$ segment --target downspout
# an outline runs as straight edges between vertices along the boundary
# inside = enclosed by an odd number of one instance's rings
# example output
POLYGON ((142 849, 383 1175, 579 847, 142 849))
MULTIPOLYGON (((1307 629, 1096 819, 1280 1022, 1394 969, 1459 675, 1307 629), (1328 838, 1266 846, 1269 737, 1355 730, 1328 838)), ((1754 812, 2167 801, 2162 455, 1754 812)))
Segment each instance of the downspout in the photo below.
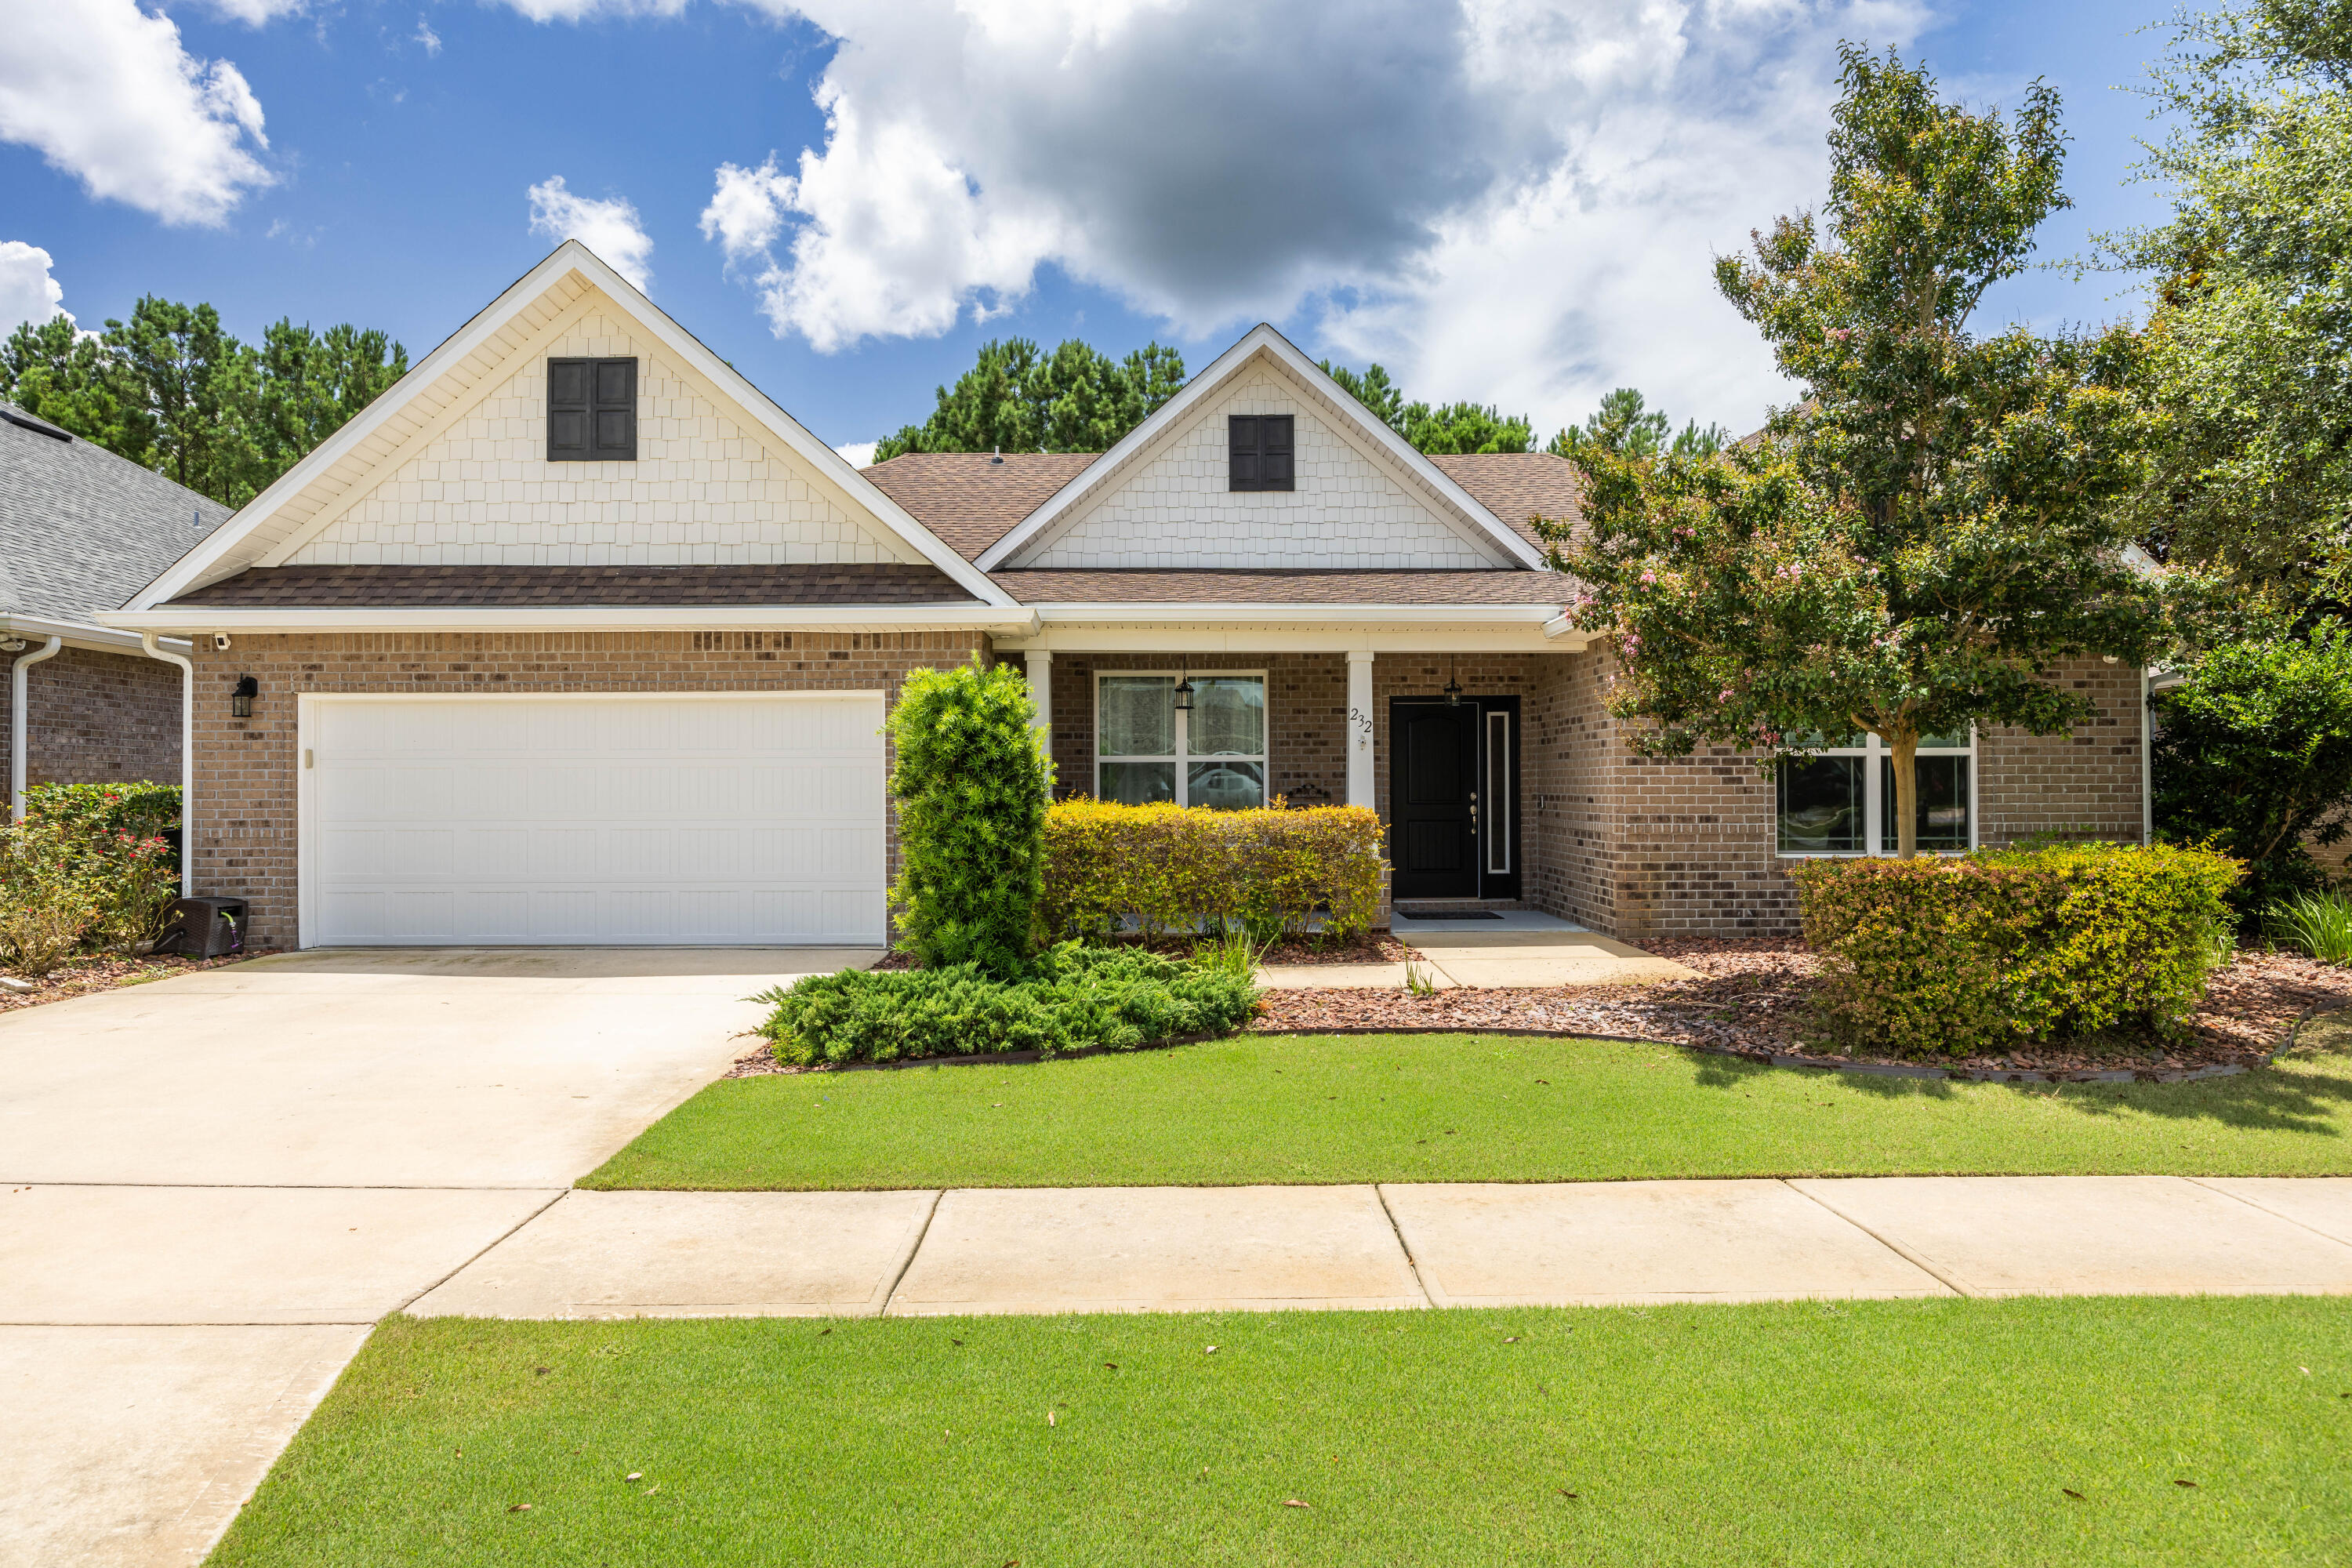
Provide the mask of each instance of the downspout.
POLYGON ((12 821, 24 820, 27 770, 27 672, 31 666, 55 657, 62 647, 62 637, 50 636, 42 650, 17 657, 13 665, 11 682, 11 708, 10 795, 12 821))
POLYGON ((182 729, 182 833, 180 858, 182 897, 193 897, 193 868, 194 837, 193 830, 193 704, 194 669, 192 658, 159 648, 155 632, 142 632, 142 645, 148 657, 178 665, 183 672, 182 729))
POLYGON ((2144 846, 2153 843, 2152 818, 2152 706, 2151 671, 2146 667, 2141 668, 2140 709, 2140 734, 2142 815, 2142 842, 2144 846))

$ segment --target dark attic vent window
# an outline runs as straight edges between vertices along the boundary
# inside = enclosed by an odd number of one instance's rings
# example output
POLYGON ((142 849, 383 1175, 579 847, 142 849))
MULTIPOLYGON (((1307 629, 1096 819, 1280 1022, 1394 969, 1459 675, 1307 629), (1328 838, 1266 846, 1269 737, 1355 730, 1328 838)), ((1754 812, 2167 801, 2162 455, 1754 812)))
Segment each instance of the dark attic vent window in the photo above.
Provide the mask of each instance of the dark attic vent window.
POLYGON ((636 458, 636 359, 551 358, 548 362, 548 407, 547 458, 549 461, 634 461, 636 458))
POLYGON ((1294 488, 1294 416, 1228 416, 1229 489, 1233 491, 1292 491, 1294 488))

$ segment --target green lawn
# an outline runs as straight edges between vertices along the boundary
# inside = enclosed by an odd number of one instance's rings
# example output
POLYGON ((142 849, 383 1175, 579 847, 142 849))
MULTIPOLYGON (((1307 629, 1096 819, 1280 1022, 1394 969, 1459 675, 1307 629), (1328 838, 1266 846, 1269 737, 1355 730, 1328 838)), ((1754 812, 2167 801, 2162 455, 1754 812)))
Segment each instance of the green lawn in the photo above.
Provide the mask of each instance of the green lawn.
POLYGON ((1656 1046, 1505 1037, 1248 1037, 1178 1048, 1023 1065, 921 1068, 722 1080, 709 1087, 583 1180, 587 1187, 761 1189, 1023 1185, 1563 1180, 1930 1173, 2352 1174, 2352 1051, 2297 1056, 2267 1071, 2180 1085, 2003 1086, 1779 1069, 1656 1046))
POLYGON ((212 1559, 215 1565, 635 1564, 1385 1564, 2352 1563, 2352 1338, 2340 1300, 2249 1298, 1973 1300, 1596 1310, 847 1321, 743 1320, 576 1323, 388 1319, 271 1474, 212 1559))

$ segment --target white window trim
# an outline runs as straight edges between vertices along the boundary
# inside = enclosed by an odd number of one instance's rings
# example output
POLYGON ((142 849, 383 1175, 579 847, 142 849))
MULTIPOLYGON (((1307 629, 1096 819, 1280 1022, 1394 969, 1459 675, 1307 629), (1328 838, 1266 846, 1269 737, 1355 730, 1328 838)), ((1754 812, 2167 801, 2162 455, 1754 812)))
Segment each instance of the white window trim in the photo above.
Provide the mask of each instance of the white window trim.
MULTIPOLYGON (((1890 752, 1881 736, 1865 732, 1864 746, 1822 747, 1803 753, 1808 757, 1854 756, 1864 757, 1864 849, 1853 851, 1790 851, 1779 847, 1780 781, 1777 777, 1770 826, 1777 859, 1892 858, 1896 851, 1882 847, 1885 802, 1880 785, 1890 752)), ((1961 756, 1969 759, 1969 842, 1967 849, 1926 850, 1922 853, 1956 857, 1971 851, 1979 846, 1979 791, 1980 773, 1978 758, 1978 731, 1970 725, 1969 744, 1959 747, 1919 745, 1916 756, 1961 756)))
POLYGON ((1098 669, 1095 671, 1094 731, 1097 744, 1092 784, 1097 800, 1101 795, 1101 768, 1105 763, 1171 763, 1174 770, 1174 804, 1188 805, 1190 763, 1211 760, 1256 763, 1261 769, 1261 805, 1271 799, 1270 744, 1272 725, 1270 677, 1267 670, 1212 668, 1175 671, 1160 668, 1131 669, 1098 669), (1193 758, 1189 752, 1189 710, 1175 711, 1175 752, 1171 755, 1108 754, 1099 749, 1102 733, 1100 686, 1107 678, 1168 678, 1171 684, 1195 675, 1207 679, 1254 678, 1261 682, 1264 698, 1261 738, 1267 749, 1255 754, 1217 754, 1213 757, 1193 758))

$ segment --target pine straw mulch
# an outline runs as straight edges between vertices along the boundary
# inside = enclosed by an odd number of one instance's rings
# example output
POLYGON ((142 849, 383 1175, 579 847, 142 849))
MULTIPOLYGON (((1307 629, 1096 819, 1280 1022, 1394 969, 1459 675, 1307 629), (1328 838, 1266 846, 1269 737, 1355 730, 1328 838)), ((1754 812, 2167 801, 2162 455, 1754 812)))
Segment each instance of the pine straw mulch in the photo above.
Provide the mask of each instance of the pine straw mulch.
POLYGON ((207 959, 178 954, 77 956, 36 984, 36 989, 26 994, 0 987, 0 1012, 53 1002, 77 996, 166 978, 191 972, 222 967, 266 955, 277 950, 261 949, 207 959))
POLYGON ((1633 1037, 1805 1065, 1946 1069, 1974 1075, 2177 1075, 2237 1070, 2266 1061, 2305 1016, 2352 1005, 2352 973, 2288 952, 2242 951, 2213 977, 2185 1042, 2129 1036, 2051 1042, 1997 1056, 1924 1058, 1843 1051, 1819 1036, 1811 1016, 1819 961, 1795 939, 1649 940, 1643 949, 1698 971, 1699 979, 1636 985, 1448 990, 1421 996, 1401 990, 1267 992, 1255 1031, 1282 1033, 1501 1030, 1633 1037))

